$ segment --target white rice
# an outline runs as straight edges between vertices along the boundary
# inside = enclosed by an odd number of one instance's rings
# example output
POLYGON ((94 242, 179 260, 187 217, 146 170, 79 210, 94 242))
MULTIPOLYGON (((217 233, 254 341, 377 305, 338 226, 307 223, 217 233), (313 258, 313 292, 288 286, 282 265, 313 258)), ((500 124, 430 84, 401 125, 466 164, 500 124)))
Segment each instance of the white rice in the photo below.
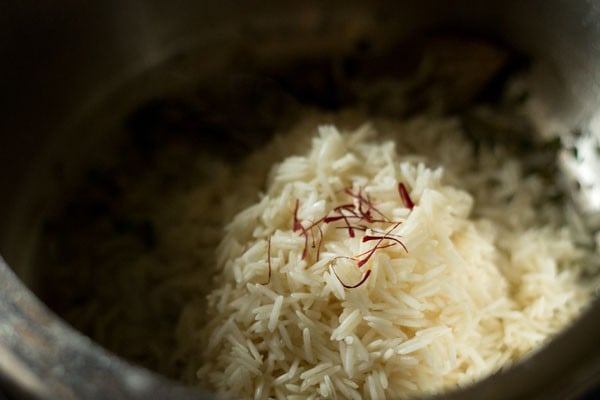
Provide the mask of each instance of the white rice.
MULTIPOLYGON (((189 355, 195 383, 237 398, 374 398, 405 398, 460 387, 496 371, 532 352, 575 318, 589 301, 589 291, 577 282, 582 254, 574 245, 559 206, 547 201, 549 189, 537 175, 523 176, 521 164, 500 149, 481 148, 478 154, 462 136, 456 120, 419 118, 405 123, 378 121, 379 138, 370 126, 342 132, 332 125, 320 126, 308 152, 288 158, 272 169, 266 189, 259 201, 233 218, 219 247, 217 276, 208 299, 209 323, 191 324, 183 317, 179 333, 180 345, 189 355), (352 238, 342 222, 321 223, 322 239, 315 228, 309 236, 306 258, 302 258, 305 240, 293 226, 295 201, 299 201, 298 218, 305 226, 335 212, 334 207, 354 201, 343 189, 363 192, 383 215, 400 224, 395 231, 408 251, 397 245, 377 249, 362 269, 352 260, 336 258, 356 256, 373 248, 374 241, 362 242, 363 235, 388 229, 391 223, 373 222, 368 232, 358 231, 352 238), (401 200, 397 187, 400 182, 406 186, 415 205, 411 211, 401 200), (357 283, 368 269, 372 274, 356 289, 342 286, 357 283), (311 244, 320 241, 320 256, 311 244)), ((297 147, 291 134, 288 146, 297 147)))

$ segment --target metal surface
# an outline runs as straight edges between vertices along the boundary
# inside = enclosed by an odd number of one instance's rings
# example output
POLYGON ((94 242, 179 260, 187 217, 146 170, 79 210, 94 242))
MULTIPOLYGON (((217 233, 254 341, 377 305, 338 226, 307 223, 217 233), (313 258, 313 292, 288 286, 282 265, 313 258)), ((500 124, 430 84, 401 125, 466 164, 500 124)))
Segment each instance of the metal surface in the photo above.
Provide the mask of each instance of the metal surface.
POLYGON ((215 398, 209 394, 191 390, 171 383, 144 370, 130 366, 95 345, 88 339, 74 332, 57 318, 49 315, 47 311, 18 281, 0 258, 0 280, 3 284, 0 299, 0 366, 6 380, 21 391, 20 396, 28 395, 32 398, 73 399, 106 399, 135 398, 139 399, 156 398, 164 399, 215 398))
MULTIPOLYGON (((486 2, 453 1, 441 3, 434 0, 366 3, 349 1, 268 2, 126 1, 62 2, 60 6, 27 0, 0 5, 0 110, 0 253, 21 276, 27 278, 27 267, 45 203, 34 192, 48 182, 49 171, 43 168, 43 153, 55 143, 77 156, 79 143, 88 141, 87 132, 80 132, 58 143, 57 136, 72 127, 125 82, 186 49, 204 47, 212 51, 197 61, 197 70, 181 70, 169 77, 177 84, 187 80, 186 74, 215 75, 235 51, 251 48, 254 57, 267 59, 273 51, 283 58, 302 52, 318 57, 344 50, 363 37, 396 40, 431 28, 454 28, 480 33, 512 45, 538 61, 533 72, 533 88, 541 109, 556 120, 550 126, 564 136, 565 149, 562 158, 566 179, 576 193, 574 197, 591 229, 597 229, 600 180, 599 166, 600 114, 600 8, 595 2, 566 0, 486 2)), ((31 397, 70 399, 169 398, 178 399, 208 396, 179 386, 128 364, 107 353, 64 324, 32 295, 4 262, 0 260, 0 376, 31 397)), ((455 399, 572 398, 600 380, 600 304, 596 303, 573 327, 528 361, 466 390, 448 396, 455 399)), ((142 92, 130 94, 129 102, 144 96, 142 92)), ((158 82, 147 82, 148 92, 158 82)))

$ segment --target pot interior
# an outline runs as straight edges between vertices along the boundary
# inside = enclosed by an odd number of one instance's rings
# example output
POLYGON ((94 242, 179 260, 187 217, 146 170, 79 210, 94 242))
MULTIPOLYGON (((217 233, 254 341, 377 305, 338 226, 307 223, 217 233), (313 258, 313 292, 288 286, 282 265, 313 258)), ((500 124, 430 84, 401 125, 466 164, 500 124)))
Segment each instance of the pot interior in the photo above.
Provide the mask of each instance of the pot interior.
MULTIPOLYGON (((139 333, 176 322, 181 303, 199 300, 199 293, 168 293, 156 307, 144 306, 145 294, 171 272, 168 260, 139 274, 134 262, 160 247, 160 235, 152 219, 184 187, 217 178, 194 172, 198 162, 238 164, 277 133, 290 128, 308 108, 334 112, 357 107, 374 116, 407 118, 432 109, 442 115, 457 115, 478 141, 500 141, 524 156, 535 152, 537 162, 559 176, 563 193, 582 217, 581 231, 589 234, 598 231, 600 149, 595 111, 600 98, 596 67, 600 52, 591 47, 598 29, 583 5, 565 10, 560 2, 551 2, 541 10, 532 5, 444 6, 427 2, 370 6, 353 3, 323 7, 316 4, 278 6, 268 3, 251 11, 232 5, 182 15, 155 2, 141 10, 130 4, 119 15, 104 15, 113 31, 91 49, 71 37, 48 61, 52 67, 61 54, 73 63, 64 71, 53 67, 44 72, 28 61, 22 71, 44 82, 43 93, 25 107, 23 98, 37 89, 33 83, 20 88, 8 128, 23 135, 2 136, 2 166, 14 166, 1 182, 4 188, 0 252, 14 271, 49 308, 79 330, 131 362, 168 375, 154 349, 172 347, 173 329, 158 330, 150 338, 139 333), (512 128, 490 136, 473 110, 476 105, 491 105, 511 121, 512 128), (110 318, 106 310, 126 297, 131 312, 110 318), (58 97, 56 115, 48 116, 41 112, 46 106, 52 111, 53 94, 58 97), (120 45, 114 33, 120 30, 130 38, 120 45), (531 103, 529 119, 515 111, 531 103), (95 66, 89 60, 99 58, 105 51, 110 56, 95 66), (60 91, 70 73, 74 84, 60 91), (95 335, 101 323, 110 335, 95 335), (106 255, 122 253, 120 262, 106 255), (41 115, 25 124, 31 112, 41 115), (124 24, 135 13, 135 25, 124 24), (145 201, 134 201, 136 189, 145 201), (129 280, 132 285, 109 284, 129 280)), ((100 35, 107 28, 93 25, 88 36, 100 35)), ((80 24, 67 18, 63 35, 80 24)), ((13 50, 16 58, 26 60, 19 50, 13 50)), ((568 386, 575 378, 567 378, 561 385, 568 386)), ((204 212, 211 213, 209 201, 204 212)))

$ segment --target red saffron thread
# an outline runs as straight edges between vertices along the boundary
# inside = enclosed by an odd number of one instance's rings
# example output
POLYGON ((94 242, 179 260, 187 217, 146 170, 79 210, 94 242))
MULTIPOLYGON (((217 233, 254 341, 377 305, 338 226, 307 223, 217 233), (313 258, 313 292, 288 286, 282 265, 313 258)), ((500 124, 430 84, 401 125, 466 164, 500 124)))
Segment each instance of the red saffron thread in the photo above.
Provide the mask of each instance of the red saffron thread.
POLYGON ((371 273, 370 269, 366 271, 360 281, 354 285, 349 285, 347 284, 340 278, 335 269, 332 265, 332 269, 336 277, 343 287, 347 289, 352 289, 357 288, 364 284, 369 277, 371 273))
POLYGON ((414 204, 405 186, 401 181, 398 185, 398 191, 401 198, 406 208, 409 208, 411 211, 414 207, 414 204))
POLYGON ((334 222, 339 220, 343 220, 346 226, 343 228, 348 230, 348 233, 351 238, 355 238, 355 233, 353 228, 348 219, 350 217, 354 217, 352 216, 347 216, 340 210, 341 211, 337 211, 341 214, 339 216, 329 217, 325 217, 322 222, 329 223, 334 222))
POLYGON ((381 244, 384 240, 388 239, 399 243, 405 248, 399 239, 392 237, 394 236, 389 236, 402 222, 397 222, 387 231, 381 236, 373 236, 372 240, 368 235, 366 241, 363 237, 363 242, 373 240, 377 240, 377 242, 373 248, 367 252, 363 259, 359 260, 357 265, 359 268, 366 264, 377 250, 381 248, 381 244))
MULTIPOLYGON (((363 195, 361 188, 356 194, 349 188, 345 188, 344 192, 356 201, 336 206, 333 210, 333 215, 327 215, 305 227, 298 216, 300 201, 296 198, 293 216, 293 232, 300 232, 304 239, 304 246, 301 259, 305 259, 308 253, 309 241, 309 235, 311 235, 311 248, 316 249, 316 260, 319 261, 323 238, 322 223, 343 222, 343 226, 338 226, 334 228, 347 230, 351 238, 355 238, 355 231, 361 231, 365 232, 370 229, 373 234, 363 236, 362 243, 376 241, 375 245, 368 250, 353 257, 343 256, 337 256, 333 260, 340 258, 348 259, 357 263, 359 269, 369 261, 376 251, 398 245, 408 252, 407 248, 401 240, 401 236, 392 232, 402 223, 392 221, 376 208, 368 196, 363 195), (368 223, 378 223, 395 224, 385 231, 369 228, 368 223), (319 231, 319 237, 317 241, 314 231, 315 227, 319 231), (352 224, 350 220, 356 220, 359 224, 352 224), (374 218, 372 214, 376 214, 381 218, 374 218), (385 239, 392 243, 384 243, 385 239), (361 220, 366 223, 360 224, 361 220)), ((399 182, 398 190, 405 207, 412 209, 414 205, 404 185, 399 182)), ((359 287, 367 280, 371 273, 370 269, 365 272, 361 280, 356 285, 348 285, 341 280, 334 267, 332 267, 337 278, 344 287, 349 289, 359 287)), ((269 237, 268 248, 269 283, 272 275, 271 254, 271 237, 269 237)))
MULTIPOLYGON (((367 253, 371 252, 372 249, 370 249, 358 254, 352 258, 349 259, 351 259, 358 262, 360 258, 361 257, 365 256, 367 253)), ((387 243, 389 244, 382 245, 377 248, 379 249, 383 249, 395 246, 397 244, 395 243, 387 243)))
POLYGON ((321 227, 319 226, 317 226, 319 234, 320 235, 317 248, 316 261, 319 261, 320 259, 320 254, 323 237, 323 233, 321 227))
MULTIPOLYGON (((351 227, 353 230, 362 231, 364 232, 365 231, 368 229, 370 229, 365 225, 352 225, 351 227)), ((335 227, 335 229, 347 229, 347 227, 335 227)))
POLYGON ((270 235, 268 239, 268 246, 267 251, 268 255, 267 259, 268 263, 268 277, 267 282, 263 283, 263 285, 265 285, 269 284, 271 279, 272 274, 272 270, 271 251, 271 241, 272 235, 270 235))
POLYGON ((389 218, 388 218, 380 211, 375 207, 369 198, 362 195, 362 191, 359 187, 358 193, 352 192, 350 188, 346 188, 344 192, 353 198, 358 201, 358 207, 356 207, 363 218, 369 222, 390 222, 389 218), (372 211, 380 215, 383 219, 383 221, 373 219, 371 212, 372 211), (362 210, 363 205, 367 207, 366 211, 362 210))
POLYGON ((393 241, 402 246, 404 250, 408 252, 407 248, 401 240, 393 236, 398 236, 396 235, 390 235, 378 236, 370 235, 366 235, 362 237, 362 242, 366 242, 374 240, 381 240, 385 239, 393 241))

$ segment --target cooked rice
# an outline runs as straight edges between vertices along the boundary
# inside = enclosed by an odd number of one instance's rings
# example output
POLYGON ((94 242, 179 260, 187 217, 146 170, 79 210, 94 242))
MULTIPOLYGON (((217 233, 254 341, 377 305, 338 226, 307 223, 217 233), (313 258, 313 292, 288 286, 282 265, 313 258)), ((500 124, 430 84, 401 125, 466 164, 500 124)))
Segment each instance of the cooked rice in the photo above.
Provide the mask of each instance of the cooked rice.
MULTIPOLYGON (((199 303, 189 304, 179 320, 177 354, 187 361, 189 381, 235 397, 292 399, 297 398, 405 398, 463 386, 512 364, 541 345, 576 317, 589 300, 589 291, 578 282, 582 252, 574 244, 564 222, 561 206, 549 200, 553 191, 538 174, 524 175, 522 165, 499 147, 475 149, 463 136, 455 119, 418 118, 404 123, 381 121, 342 133, 332 125, 321 125, 307 153, 289 157, 272 169, 266 189, 257 203, 234 216, 218 249, 218 273, 208 300, 209 323, 197 317, 203 313, 199 303), (322 241, 316 232, 309 237, 306 258, 304 237, 294 227, 294 207, 298 200, 298 218, 306 226, 332 213, 335 207, 354 201, 343 189, 366 193, 379 212, 400 225, 393 232, 404 244, 377 249, 363 267, 339 256, 356 256, 373 248, 373 242, 362 242, 362 230, 352 238, 343 223, 321 223, 322 241), (416 207, 407 209, 396 190, 399 182, 405 184, 416 207), (372 273, 360 287, 344 288, 359 281, 367 269, 372 273)), ((290 149, 301 149, 312 119, 286 138, 290 149)), ((390 228, 390 223, 376 222, 368 226, 377 233, 390 228)), ((256 161, 267 163, 274 146, 255 156, 256 161)))

